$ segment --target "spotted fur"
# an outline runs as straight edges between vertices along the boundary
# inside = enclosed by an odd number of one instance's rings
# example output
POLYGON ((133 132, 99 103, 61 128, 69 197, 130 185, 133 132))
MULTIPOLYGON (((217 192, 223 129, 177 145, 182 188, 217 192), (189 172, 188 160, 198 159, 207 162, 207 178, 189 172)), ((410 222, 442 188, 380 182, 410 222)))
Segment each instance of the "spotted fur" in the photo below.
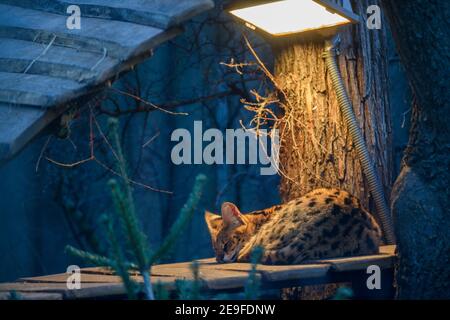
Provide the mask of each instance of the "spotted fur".
POLYGON ((317 189, 300 198, 291 201, 285 204, 258 211, 242 214, 234 204, 225 201, 221 208, 221 216, 209 212, 205 212, 205 219, 210 233, 215 254, 218 262, 248 262, 253 248, 260 245, 264 250, 262 263, 269 264, 295 264, 307 260, 356 255, 374 254, 378 252, 381 236, 380 228, 374 219, 361 205, 359 200, 345 191, 334 189, 317 189))

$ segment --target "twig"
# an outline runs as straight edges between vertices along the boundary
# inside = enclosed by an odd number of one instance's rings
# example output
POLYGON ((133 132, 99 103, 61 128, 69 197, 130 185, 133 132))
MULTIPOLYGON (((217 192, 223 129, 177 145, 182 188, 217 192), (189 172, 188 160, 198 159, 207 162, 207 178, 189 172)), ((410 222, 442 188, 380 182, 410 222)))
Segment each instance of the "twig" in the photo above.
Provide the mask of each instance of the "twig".
POLYGON ((140 97, 112 87, 109 87, 110 90, 115 92, 132 98, 142 103, 150 106, 153 108, 172 115, 181 115, 186 116, 190 114, 183 112, 173 112, 160 107, 150 102, 145 100, 140 97))
POLYGON ((127 182, 134 185, 153 191, 162 193, 167 194, 174 194, 172 193, 174 192, 161 189, 158 189, 145 184, 140 182, 135 181, 129 178, 124 178, 121 174, 107 166, 96 158, 92 159, 105 169, 114 175, 115 175, 123 179, 127 182))
POLYGON ((57 36, 55 34, 52 39, 46 47, 36 58, 32 60, 23 73, 26 74, 34 64, 37 61, 43 56, 44 56, 53 44, 56 39, 57 36))
POLYGON ((52 163, 61 167, 68 168, 73 168, 88 162, 93 160, 95 159, 94 157, 90 157, 73 163, 63 163, 55 160, 48 157, 45 157, 46 160, 52 163))
POLYGON ((99 65, 104 61, 107 55, 107 49, 105 48, 103 48, 103 54, 102 56, 95 64, 90 70, 91 71, 95 70, 98 66, 99 65))
POLYGON ((41 150, 40 154, 35 166, 35 172, 38 172, 40 164, 40 163, 47 148, 49 143, 51 140, 52 136, 50 135, 47 139, 42 149, 41 150))
MULTIPOLYGON (((173 101, 159 106, 159 108, 166 110, 179 107, 184 106, 195 104, 201 102, 223 98, 232 95, 237 95, 241 94, 232 90, 220 92, 206 96, 178 101, 173 101)), ((147 112, 155 111, 160 109, 150 108, 145 108, 139 107, 141 108, 136 108, 124 110, 118 108, 114 111, 104 109, 100 109, 100 112, 110 116, 116 117, 128 114, 147 112)))
POLYGON ((146 143, 144 143, 142 147, 144 148, 151 144, 158 136, 159 138, 160 132, 157 132, 154 136, 149 139, 146 143))

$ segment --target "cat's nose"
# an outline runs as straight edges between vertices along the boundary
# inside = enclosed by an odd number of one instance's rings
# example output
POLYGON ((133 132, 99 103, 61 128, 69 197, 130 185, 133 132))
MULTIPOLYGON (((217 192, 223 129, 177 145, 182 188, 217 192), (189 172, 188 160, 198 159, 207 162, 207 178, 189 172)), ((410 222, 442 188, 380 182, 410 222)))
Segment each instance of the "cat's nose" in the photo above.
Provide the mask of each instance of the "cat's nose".
POLYGON ((230 263, 235 261, 236 255, 236 251, 235 253, 228 255, 224 255, 223 260, 226 263, 230 263))

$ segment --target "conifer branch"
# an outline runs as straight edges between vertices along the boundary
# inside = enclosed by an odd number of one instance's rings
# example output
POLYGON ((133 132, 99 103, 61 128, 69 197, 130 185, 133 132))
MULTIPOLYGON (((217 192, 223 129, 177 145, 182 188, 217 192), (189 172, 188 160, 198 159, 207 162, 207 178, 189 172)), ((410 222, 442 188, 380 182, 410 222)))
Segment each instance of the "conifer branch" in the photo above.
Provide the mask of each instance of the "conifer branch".
POLYGON ((257 266, 260 262, 263 255, 263 248, 258 246, 254 248, 252 252, 250 257, 251 265, 251 270, 249 274, 244 294, 245 295, 245 299, 250 300, 257 300, 260 292, 260 279, 256 276, 258 275, 257 270, 257 266))
POLYGON ((123 185, 125 192, 123 193, 115 180, 111 180, 109 184, 111 188, 114 202, 116 206, 116 212, 120 214, 125 226, 127 238, 137 260, 141 272, 147 269, 150 267, 147 255, 148 250, 147 245, 147 240, 145 236, 141 231, 136 215, 132 193, 132 189, 130 185, 127 170, 127 166, 120 140, 118 128, 118 120, 110 117, 109 122, 110 130, 117 157, 117 167, 124 181, 123 185))
POLYGON ((65 248, 65 252, 71 255, 81 259, 86 262, 96 266, 103 267, 107 266, 108 267, 112 267, 113 263, 113 261, 103 256, 91 253, 86 251, 80 250, 69 245, 68 244, 65 248))
POLYGON ((114 270, 120 277, 126 289, 129 300, 134 300, 137 298, 138 286, 131 278, 129 272, 129 264, 125 260, 122 248, 119 243, 114 230, 113 219, 106 216, 102 216, 102 221, 105 225, 107 237, 109 241, 109 247, 112 249, 111 256, 114 260, 113 265, 114 270))

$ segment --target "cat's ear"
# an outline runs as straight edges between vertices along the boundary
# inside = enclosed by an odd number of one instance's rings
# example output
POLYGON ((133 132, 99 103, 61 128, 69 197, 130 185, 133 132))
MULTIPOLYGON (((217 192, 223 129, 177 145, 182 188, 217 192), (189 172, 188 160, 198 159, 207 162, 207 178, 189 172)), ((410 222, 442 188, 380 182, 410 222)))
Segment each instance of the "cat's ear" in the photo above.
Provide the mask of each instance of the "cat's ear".
POLYGON ((223 203, 221 209, 221 213, 224 225, 225 228, 232 229, 236 228, 244 224, 243 220, 242 215, 237 207, 237 206, 232 203, 228 202, 224 202, 226 203, 223 203))
POLYGON ((220 229, 222 225, 222 218, 218 215, 212 213, 208 211, 205 211, 205 220, 209 231, 212 236, 215 236, 220 229))

